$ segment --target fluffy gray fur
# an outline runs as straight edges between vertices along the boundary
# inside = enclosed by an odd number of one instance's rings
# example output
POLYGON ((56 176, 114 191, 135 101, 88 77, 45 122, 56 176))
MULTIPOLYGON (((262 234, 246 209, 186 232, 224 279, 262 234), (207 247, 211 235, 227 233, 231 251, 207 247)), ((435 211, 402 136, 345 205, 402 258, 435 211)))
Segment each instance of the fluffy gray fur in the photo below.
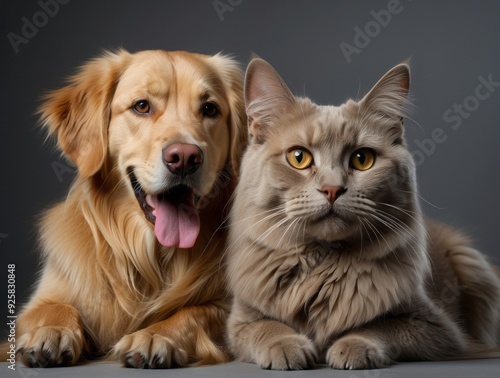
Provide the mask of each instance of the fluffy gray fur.
POLYGON ((257 363, 263 368, 280 369, 303 369, 312 367, 317 362, 324 362, 337 369, 378 368, 402 360, 432 360, 498 346, 500 337, 500 280, 483 255, 471 247, 470 242, 455 229, 423 219, 418 200, 415 165, 405 143, 403 120, 409 87, 409 66, 405 63, 398 65, 385 74, 364 98, 357 102, 350 100, 340 106, 318 106, 308 99, 294 97, 281 78, 267 62, 257 58, 250 63, 246 74, 245 93, 250 135, 250 142, 242 162, 241 177, 231 214, 230 242, 227 257, 229 286, 235 297, 228 328, 230 349, 239 360, 257 363), (313 163, 305 169, 296 169, 287 161, 287 152, 296 147, 311 153, 313 163), (374 165, 366 170, 355 169, 351 162, 354 153, 366 147, 376 155, 374 165), (327 192, 332 188, 343 188, 330 198, 327 192))

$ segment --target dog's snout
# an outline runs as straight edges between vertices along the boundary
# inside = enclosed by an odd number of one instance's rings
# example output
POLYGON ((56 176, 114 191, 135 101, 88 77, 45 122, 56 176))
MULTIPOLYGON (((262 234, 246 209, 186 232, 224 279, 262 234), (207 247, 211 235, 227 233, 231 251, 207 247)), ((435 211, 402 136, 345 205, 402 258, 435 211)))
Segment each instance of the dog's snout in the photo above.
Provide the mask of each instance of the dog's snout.
POLYGON ((203 162, 203 152, 197 145, 177 143, 166 147, 163 151, 163 159, 170 172, 184 177, 193 174, 200 167, 203 162))

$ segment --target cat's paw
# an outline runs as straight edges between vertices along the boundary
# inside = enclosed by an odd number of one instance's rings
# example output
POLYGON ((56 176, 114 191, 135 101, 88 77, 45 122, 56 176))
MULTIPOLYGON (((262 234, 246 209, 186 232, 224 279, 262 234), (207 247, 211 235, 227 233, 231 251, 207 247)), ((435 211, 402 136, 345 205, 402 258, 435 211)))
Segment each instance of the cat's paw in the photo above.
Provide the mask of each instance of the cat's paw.
POLYGON ((74 330, 68 327, 43 326, 35 329, 22 335, 18 341, 17 353, 25 366, 32 367, 46 367, 67 366, 75 364, 80 357, 83 347, 83 336, 80 330, 74 330))
POLYGON ((312 368, 317 360, 317 353, 312 341, 303 335, 289 335, 269 340, 267 344, 261 347, 255 356, 255 361, 261 368, 277 370, 300 370, 312 368))
POLYGON ((167 337, 157 334, 153 334, 144 330, 141 330, 129 335, 124 336, 114 347, 114 354, 124 366, 128 367, 152 369, 181 367, 188 365, 188 356, 186 351, 175 345, 174 341, 167 337))
POLYGON ((350 336, 348 335, 336 341, 328 350, 326 356, 327 363, 334 369, 367 369, 380 368, 390 364, 391 360, 380 343, 374 340, 361 336, 354 335, 350 336))

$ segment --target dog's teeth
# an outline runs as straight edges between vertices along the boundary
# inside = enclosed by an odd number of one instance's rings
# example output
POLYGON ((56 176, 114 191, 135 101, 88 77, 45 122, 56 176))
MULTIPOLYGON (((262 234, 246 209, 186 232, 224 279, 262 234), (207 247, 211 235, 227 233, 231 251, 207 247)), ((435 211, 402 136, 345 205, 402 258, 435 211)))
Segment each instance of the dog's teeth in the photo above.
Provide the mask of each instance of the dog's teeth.
MULTIPOLYGON (((155 207, 156 201, 156 197, 154 197, 149 194, 147 194, 145 199, 147 204, 154 209, 155 207)), ((154 211, 153 214, 154 216, 154 211)))

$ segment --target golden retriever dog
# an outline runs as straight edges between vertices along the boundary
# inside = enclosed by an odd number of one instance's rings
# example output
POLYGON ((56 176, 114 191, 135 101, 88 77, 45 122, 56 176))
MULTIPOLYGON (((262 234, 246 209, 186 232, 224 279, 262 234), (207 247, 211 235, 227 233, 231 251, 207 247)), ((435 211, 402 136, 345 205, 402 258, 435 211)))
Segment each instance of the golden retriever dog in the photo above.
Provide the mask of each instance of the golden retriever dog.
POLYGON ((25 365, 35 367, 72 365, 82 360, 107 355, 118 359, 123 365, 138 368, 165 368, 225 362, 227 354, 224 344, 224 327, 229 308, 220 263, 225 248, 226 228, 220 226, 225 220, 226 206, 235 186, 239 160, 246 143, 246 124, 242 90, 242 72, 234 60, 222 55, 209 56, 185 52, 143 51, 132 54, 123 50, 114 53, 108 53, 84 65, 69 81, 68 85, 45 96, 40 111, 43 126, 57 138, 58 147, 76 165, 78 173, 65 201, 55 205, 42 215, 40 227, 40 239, 44 263, 36 291, 19 316, 17 324, 17 354, 25 365))

